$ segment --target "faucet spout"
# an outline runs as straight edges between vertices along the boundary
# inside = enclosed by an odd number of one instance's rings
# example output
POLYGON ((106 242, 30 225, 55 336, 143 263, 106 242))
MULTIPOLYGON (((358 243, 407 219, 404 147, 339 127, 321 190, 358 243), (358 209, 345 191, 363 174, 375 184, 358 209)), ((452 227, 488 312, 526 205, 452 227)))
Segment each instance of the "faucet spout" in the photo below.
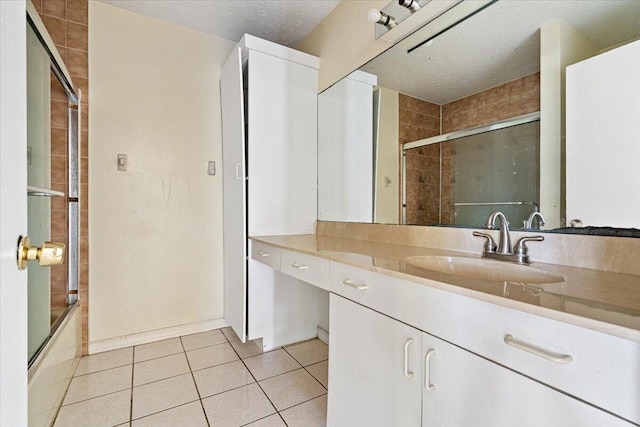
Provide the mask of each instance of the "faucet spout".
POLYGON ((529 216, 527 220, 524 221, 524 229, 532 229, 533 227, 533 222, 537 217, 537 227, 538 229, 544 226, 545 222, 544 218, 541 213, 537 211, 533 211, 529 216))
POLYGON ((489 229, 496 229, 495 220, 498 219, 500 232, 499 237, 499 241, 497 251, 498 254, 509 255, 513 253, 511 243, 509 231, 509 223, 503 213, 497 211, 490 214, 486 226, 489 229))

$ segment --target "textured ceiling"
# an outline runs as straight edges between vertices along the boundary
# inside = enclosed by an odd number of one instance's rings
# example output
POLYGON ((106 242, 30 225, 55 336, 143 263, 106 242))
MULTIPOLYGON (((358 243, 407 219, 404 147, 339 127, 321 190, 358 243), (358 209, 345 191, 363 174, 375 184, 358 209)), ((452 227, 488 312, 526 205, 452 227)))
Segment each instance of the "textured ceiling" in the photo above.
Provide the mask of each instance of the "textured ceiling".
POLYGON ((440 105, 536 72, 540 70, 540 25, 560 17, 600 49, 640 37, 640 0, 607 0, 561 1, 501 0, 425 45, 407 54, 408 43, 403 42, 363 66, 362 70, 378 75, 378 84, 440 105))
POLYGON ((233 1, 225 0, 100 0, 104 3, 173 23, 236 42, 246 33, 293 48, 305 36, 338 4, 340 0, 237 0, 233 1))

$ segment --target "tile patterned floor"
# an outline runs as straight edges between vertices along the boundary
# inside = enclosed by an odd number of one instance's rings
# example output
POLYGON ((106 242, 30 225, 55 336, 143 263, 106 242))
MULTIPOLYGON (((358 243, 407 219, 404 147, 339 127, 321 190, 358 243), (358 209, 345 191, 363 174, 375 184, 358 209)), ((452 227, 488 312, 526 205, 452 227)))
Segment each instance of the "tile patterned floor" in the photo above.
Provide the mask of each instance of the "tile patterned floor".
POLYGON ((272 426, 309 427, 326 426, 328 350, 327 345, 316 339, 292 345, 265 353, 253 342, 242 344, 229 327, 93 355, 82 358, 56 419, 55 427, 75 426, 155 426, 272 426))

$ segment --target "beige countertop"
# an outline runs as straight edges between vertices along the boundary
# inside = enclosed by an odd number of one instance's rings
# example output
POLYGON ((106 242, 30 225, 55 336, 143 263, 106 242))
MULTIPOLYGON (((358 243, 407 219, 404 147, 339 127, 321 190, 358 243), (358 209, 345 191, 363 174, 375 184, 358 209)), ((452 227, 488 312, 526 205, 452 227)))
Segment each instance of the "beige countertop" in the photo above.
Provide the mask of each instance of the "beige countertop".
POLYGON ((396 277, 424 285, 560 321, 627 339, 640 343, 640 275, 627 274, 541 263, 532 263, 530 267, 564 278, 560 283, 521 283, 464 277, 418 267, 406 261, 407 257, 424 256, 462 257, 470 259, 480 259, 480 255, 429 248, 319 235, 293 235, 289 236, 270 236, 252 237, 252 239, 284 249, 327 259, 396 277))

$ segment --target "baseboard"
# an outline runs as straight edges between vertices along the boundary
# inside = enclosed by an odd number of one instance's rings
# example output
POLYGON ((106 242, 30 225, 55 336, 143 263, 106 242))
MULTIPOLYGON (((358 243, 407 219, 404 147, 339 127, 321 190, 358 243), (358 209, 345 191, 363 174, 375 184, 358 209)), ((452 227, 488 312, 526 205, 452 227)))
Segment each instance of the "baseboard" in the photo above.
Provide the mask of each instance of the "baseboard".
POLYGON ((317 335, 318 339, 319 339, 326 344, 329 345, 329 332, 319 327, 317 329, 317 335))
POLYGON ((223 318, 219 318, 210 320, 144 332, 95 341, 90 341, 88 345, 88 353, 93 354, 152 342, 206 331, 220 328, 228 326, 228 322, 223 318))

